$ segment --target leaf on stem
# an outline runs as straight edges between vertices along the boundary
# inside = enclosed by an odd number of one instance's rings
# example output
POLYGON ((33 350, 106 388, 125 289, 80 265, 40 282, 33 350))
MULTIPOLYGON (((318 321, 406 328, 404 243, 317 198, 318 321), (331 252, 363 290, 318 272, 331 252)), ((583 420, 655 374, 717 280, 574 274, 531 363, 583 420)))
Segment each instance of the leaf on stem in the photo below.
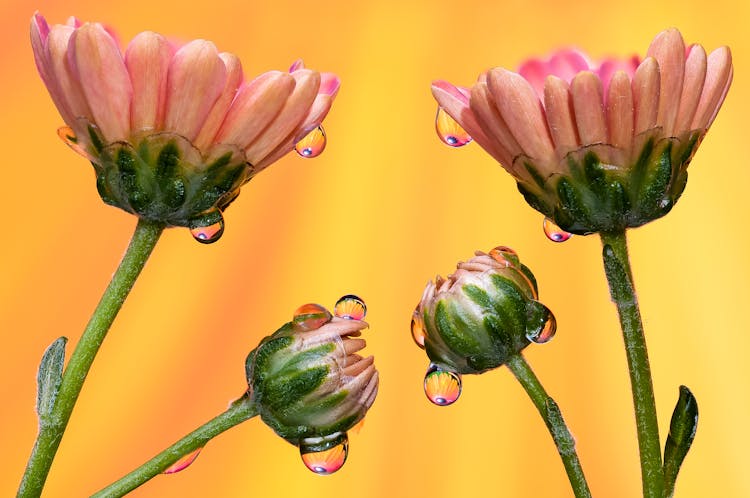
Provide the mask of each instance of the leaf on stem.
POLYGON ((664 473, 667 496, 671 497, 674 492, 675 482, 683 461, 690 448, 695 436, 698 420, 698 411, 697 400, 686 386, 680 386, 679 397, 672 416, 669 433, 665 444, 663 469, 664 473))
POLYGON ((47 349, 43 355, 39 368, 37 376, 38 387, 36 409, 40 420, 49 415, 52 411, 61 382, 65 357, 65 349, 67 341, 67 337, 60 337, 53 342, 47 349))

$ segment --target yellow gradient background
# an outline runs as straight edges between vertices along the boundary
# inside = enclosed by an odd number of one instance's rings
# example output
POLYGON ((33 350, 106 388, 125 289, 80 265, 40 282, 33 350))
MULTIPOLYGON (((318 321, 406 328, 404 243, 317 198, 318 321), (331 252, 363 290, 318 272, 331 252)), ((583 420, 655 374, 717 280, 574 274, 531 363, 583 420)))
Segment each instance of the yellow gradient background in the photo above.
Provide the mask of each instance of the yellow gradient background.
POLYGON ((193 241, 186 229, 168 229, 115 323, 93 367, 49 477, 46 497, 88 496, 222 410, 244 390, 243 365, 246 353, 287 319, 299 304, 317 302, 331 307, 341 294, 358 293, 369 306, 367 338, 381 375, 380 394, 360 434, 352 435, 349 460, 337 475, 318 478, 303 467, 297 452, 256 418, 211 441, 193 466, 178 475, 158 477, 131 495, 139 497, 572 497, 549 433, 523 391, 505 368, 479 376, 465 376, 462 399, 448 409, 430 405, 421 390, 427 359, 408 334, 411 313, 429 277, 450 272, 458 260, 500 244, 514 247, 539 280, 542 299, 558 316, 558 335, 549 345, 529 347, 526 356, 560 406, 572 430, 595 497, 638 497, 640 477, 628 377, 615 310, 607 294, 597 237, 575 237, 562 245, 548 242, 541 232, 541 216, 525 204, 510 177, 475 144, 453 150, 438 142, 433 123, 436 105, 430 94, 430 81, 439 78, 468 86, 489 66, 516 67, 527 56, 544 54, 561 45, 577 45, 596 57, 644 53, 653 36, 665 27, 679 26, 687 42, 700 42, 709 50, 726 43, 734 50, 735 80, 725 105, 692 164, 686 192, 671 215, 630 233, 631 251, 653 367, 661 433, 664 440, 680 383, 690 386, 700 403, 699 434, 678 480, 677 497, 750 497, 748 416, 750 412, 748 207, 748 152, 750 5, 746 0, 601 2, 519 1, 256 1, 216 0, 200 3, 145 0, 122 2, 5 0, 1 5, 0 85, 3 227, 0 290, 0 470, 0 496, 14 493, 35 436, 35 373, 41 353, 54 338, 65 334, 74 345, 129 240, 136 219, 99 201, 91 167, 56 138, 61 121, 36 72, 28 39, 29 17, 38 9, 54 24, 70 15, 111 24, 125 42, 147 28, 184 39, 205 38, 241 57, 247 75, 286 67, 301 56, 309 67, 339 73, 343 85, 327 121, 328 149, 315 161, 289 155, 248 184, 226 215, 226 233, 219 243, 206 247, 193 241))

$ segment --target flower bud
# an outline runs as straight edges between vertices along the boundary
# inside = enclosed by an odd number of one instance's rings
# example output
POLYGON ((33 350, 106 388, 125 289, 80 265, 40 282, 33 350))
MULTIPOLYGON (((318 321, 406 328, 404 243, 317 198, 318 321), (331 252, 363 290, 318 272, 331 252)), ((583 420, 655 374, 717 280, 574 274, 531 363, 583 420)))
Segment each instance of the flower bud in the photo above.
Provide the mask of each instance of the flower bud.
POLYGON ((416 327, 423 326, 423 338, 415 334, 418 344, 422 343, 430 359, 439 369, 463 374, 478 373, 503 365, 511 355, 517 354, 532 341, 541 343, 551 339, 555 330, 554 317, 547 307, 537 301, 537 290, 534 276, 527 267, 520 262, 515 252, 506 247, 498 247, 486 254, 478 251, 470 261, 458 263, 457 270, 446 279, 438 276, 435 281, 428 283, 415 313, 416 327))
POLYGON ((320 452, 341 444, 346 438, 346 432, 362 419, 374 401, 378 387, 378 375, 372 356, 364 357, 358 354, 367 344, 359 335, 368 325, 364 321, 334 317, 320 305, 305 305, 298 310, 293 321, 284 325, 272 335, 263 339, 259 346, 248 355, 246 362, 246 372, 251 399, 255 403, 264 422, 287 441, 308 451, 320 452))

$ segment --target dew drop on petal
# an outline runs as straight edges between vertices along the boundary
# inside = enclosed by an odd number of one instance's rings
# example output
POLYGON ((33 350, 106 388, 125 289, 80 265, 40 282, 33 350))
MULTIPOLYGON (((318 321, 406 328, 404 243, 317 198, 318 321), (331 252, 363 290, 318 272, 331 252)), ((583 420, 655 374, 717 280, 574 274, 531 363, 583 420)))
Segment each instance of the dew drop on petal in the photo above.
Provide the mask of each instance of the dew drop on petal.
POLYGON ((537 331, 535 333, 527 334, 527 339, 532 342, 539 344, 543 344, 549 342, 555 335, 557 326, 554 314, 547 308, 547 316, 541 328, 537 331))
POLYGON ((336 317, 353 320, 363 320, 366 314, 366 306, 363 300, 357 296, 352 294, 341 297, 336 303, 334 309, 334 314, 336 317))
POLYGON ((60 127, 57 131, 58 136, 62 139, 64 143, 77 153, 88 160, 92 160, 91 155, 87 153, 82 146, 78 144, 78 141, 74 132, 71 127, 66 126, 60 127))
POLYGON ((550 219, 545 217, 543 224, 543 228, 544 232, 548 239, 554 242, 564 242, 570 239, 574 235, 563 230, 558 226, 550 219))
POLYGON ((318 304, 313 303, 309 303, 301 306, 295 310, 292 320, 296 329, 303 331, 308 331, 315 330, 331 320, 332 316, 330 312, 324 307, 318 304))
POLYGON ((195 460, 198 456, 203 448, 199 448, 184 456, 162 472, 164 474, 173 474, 181 471, 185 469, 191 465, 195 460))
POLYGON ((317 452, 311 451, 303 445, 300 446, 300 455, 305 466, 313 472, 319 475, 329 475, 339 470, 344 464, 348 455, 348 440, 346 437, 341 443, 329 449, 317 452))
POLYGON ((442 107, 438 107, 435 122, 436 130, 439 137, 444 143, 452 147, 460 147, 465 145, 472 141, 471 137, 442 107))
POLYGON ((419 311, 419 309, 417 309, 413 312, 413 316, 411 322, 411 333, 414 341, 421 349, 425 349, 425 336, 424 323, 422 315, 419 311))
POLYGON ((322 126, 318 126, 296 143, 295 150, 301 157, 308 158, 316 157, 322 153, 326 146, 327 142, 325 131, 322 126))
POLYGON ((191 227, 190 232, 194 239, 199 242, 205 244, 210 244, 219 240, 223 234, 225 226, 223 218, 212 224, 205 226, 191 227))
POLYGON ((431 365, 425 376, 424 383, 424 390, 427 397, 433 404, 440 406, 447 406, 452 404, 459 398, 462 389, 461 376, 457 373, 439 369, 436 365, 431 365))

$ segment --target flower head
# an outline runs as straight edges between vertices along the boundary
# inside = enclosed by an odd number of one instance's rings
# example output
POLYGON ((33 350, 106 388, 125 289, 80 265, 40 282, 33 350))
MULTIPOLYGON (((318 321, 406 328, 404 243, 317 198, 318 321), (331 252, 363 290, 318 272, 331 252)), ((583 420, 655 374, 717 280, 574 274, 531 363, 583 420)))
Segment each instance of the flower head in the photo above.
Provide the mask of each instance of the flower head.
POLYGON ((428 283, 413 318, 412 331, 417 344, 425 349, 430 360, 440 370, 461 374, 482 372, 505 364, 510 356, 519 353, 531 342, 545 342, 552 338, 556 328, 554 317, 546 306, 537 301, 536 281, 530 270, 522 264, 512 249, 501 246, 487 253, 479 252, 468 261, 458 263, 456 271, 445 279, 438 276, 435 281, 428 283))
POLYGON ((642 62, 636 56, 625 60, 606 60, 597 66, 582 53, 572 50, 560 51, 547 60, 525 61, 517 74, 502 68, 493 68, 483 73, 471 89, 460 88, 443 81, 434 81, 432 91, 439 104, 488 152, 516 179, 519 189, 531 206, 551 218, 566 231, 582 234, 635 227, 662 216, 671 209, 683 191, 687 180, 687 167, 701 140, 714 120, 731 84, 733 70, 729 48, 723 46, 708 55, 700 45, 686 46, 678 30, 670 29, 656 36, 642 62))
POLYGON ((241 185, 295 147, 295 143, 321 124, 337 92, 340 83, 336 75, 305 69, 301 63, 294 63, 291 72, 270 71, 246 81, 237 55, 219 52, 210 41, 195 40, 180 46, 154 32, 139 33, 122 52, 114 36, 101 23, 81 23, 73 17, 65 24, 50 27, 39 13, 31 20, 31 40, 37 68, 67 127, 60 135, 94 165, 99 193, 104 201, 144 218, 175 226, 208 226, 221 220, 221 212, 238 194, 241 185))
POLYGON ((360 336, 367 323, 361 320, 333 317, 323 306, 310 304, 299 308, 293 320, 262 341, 259 346, 247 356, 246 373, 252 400, 258 408, 261 418, 280 436, 303 450, 303 454, 312 452, 319 453, 341 445, 346 439, 346 432, 361 420, 375 400, 378 387, 378 376, 373 357, 363 357, 358 354, 367 344, 360 336))

